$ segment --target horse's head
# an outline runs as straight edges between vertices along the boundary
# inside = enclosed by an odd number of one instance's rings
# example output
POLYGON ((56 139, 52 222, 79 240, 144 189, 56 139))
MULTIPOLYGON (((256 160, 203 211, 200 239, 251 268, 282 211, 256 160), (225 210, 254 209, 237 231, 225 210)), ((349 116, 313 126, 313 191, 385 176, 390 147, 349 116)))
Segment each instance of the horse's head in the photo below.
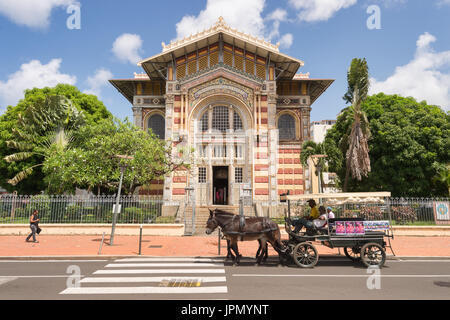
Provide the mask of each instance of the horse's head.
POLYGON ((206 234, 210 234, 217 228, 219 224, 216 218, 215 211, 210 209, 209 208, 210 214, 209 218, 206 224, 206 234))

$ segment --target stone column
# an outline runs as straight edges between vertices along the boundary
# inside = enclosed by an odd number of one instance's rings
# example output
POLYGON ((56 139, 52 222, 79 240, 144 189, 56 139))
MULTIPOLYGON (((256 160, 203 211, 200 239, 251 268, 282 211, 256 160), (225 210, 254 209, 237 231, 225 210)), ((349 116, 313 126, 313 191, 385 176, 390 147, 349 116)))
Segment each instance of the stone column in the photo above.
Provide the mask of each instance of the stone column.
POLYGON ((138 106, 134 106, 132 109, 133 113, 133 117, 134 123, 137 127, 144 129, 142 115, 142 107, 138 106))

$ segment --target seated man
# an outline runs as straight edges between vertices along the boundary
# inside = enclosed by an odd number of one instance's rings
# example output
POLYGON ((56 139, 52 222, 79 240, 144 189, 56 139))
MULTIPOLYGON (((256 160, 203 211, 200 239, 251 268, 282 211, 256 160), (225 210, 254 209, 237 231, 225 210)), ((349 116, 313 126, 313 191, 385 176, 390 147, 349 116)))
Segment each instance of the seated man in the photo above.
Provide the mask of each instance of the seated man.
POLYGON ((313 229, 314 225, 313 220, 318 218, 320 215, 318 209, 317 209, 315 200, 311 199, 307 201, 307 202, 311 208, 310 215, 299 219, 293 219, 292 224, 294 227, 295 225, 294 232, 297 233, 303 228, 304 225, 307 229, 313 229))

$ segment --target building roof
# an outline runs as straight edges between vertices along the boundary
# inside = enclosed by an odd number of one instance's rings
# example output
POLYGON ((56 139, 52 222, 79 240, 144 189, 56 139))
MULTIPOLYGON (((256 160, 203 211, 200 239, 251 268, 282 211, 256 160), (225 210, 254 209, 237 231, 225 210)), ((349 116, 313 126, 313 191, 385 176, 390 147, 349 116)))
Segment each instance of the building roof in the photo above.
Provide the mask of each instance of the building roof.
POLYGON ((180 40, 174 41, 167 45, 162 42, 163 52, 150 58, 145 59, 138 63, 138 66, 142 66, 147 73, 152 78, 161 78, 160 68, 159 64, 168 63, 188 53, 215 43, 221 39, 227 43, 233 44, 250 52, 267 59, 276 64, 282 71, 283 78, 292 79, 299 68, 303 66, 304 62, 298 59, 290 57, 279 52, 279 44, 275 45, 269 42, 244 33, 232 28, 225 23, 224 19, 221 16, 218 21, 210 28, 180 40))

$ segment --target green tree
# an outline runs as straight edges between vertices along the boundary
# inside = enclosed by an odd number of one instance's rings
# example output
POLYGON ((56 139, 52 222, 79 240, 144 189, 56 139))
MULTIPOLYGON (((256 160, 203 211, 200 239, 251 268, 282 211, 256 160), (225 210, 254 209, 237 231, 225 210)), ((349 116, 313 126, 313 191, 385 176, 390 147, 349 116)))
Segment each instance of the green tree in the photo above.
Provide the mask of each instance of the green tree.
POLYGON ((97 193, 113 193, 117 192, 120 176, 119 163, 127 163, 122 189, 125 194, 131 194, 140 186, 148 185, 152 180, 162 178, 167 174, 181 167, 189 168, 190 158, 190 153, 182 149, 173 158, 170 143, 159 139, 153 134, 146 132, 136 127, 127 120, 123 122, 117 119, 107 119, 101 121, 97 124, 84 126, 79 131, 76 146, 64 152, 56 152, 44 163, 44 171, 47 175, 46 180, 49 186, 49 192, 54 193, 72 192, 76 187, 84 188, 97 193), (119 160, 115 155, 123 155, 132 156, 133 160, 119 160))
MULTIPOLYGON (((320 181, 320 185, 322 186, 324 185, 323 172, 327 170, 326 159, 322 157, 314 159, 312 159, 311 156, 318 155, 325 155, 325 147, 323 143, 317 143, 313 141, 305 141, 302 146, 300 157, 301 162, 304 167, 308 167, 308 159, 311 158, 313 162, 315 167, 315 174, 319 177, 320 181)), ((319 187, 319 193, 321 190, 319 187)))
POLYGON ((371 170, 369 152, 368 141, 370 137, 370 131, 366 114, 361 108, 361 104, 367 97, 369 86, 369 79, 368 68, 366 60, 356 58, 352 60, 347 76, 348 84, 348 90, 343 99, 347 102, 351 99, 352 106, 349 109, 353 117, 353 121, 347 141, 348 148, 346 154, 346 174, 344 182, 343 191, 347 191, 350 172, 353 179, 361 180, 364 176, 365 178, 371 170))
POLYGON ((84 116, 87 124, 92 124, 103 119, 112 117, 111 113, 107 110, 103 103, 94 96, 82 93, 75 87, 70 85, 60 84, 53 88, 31 89, 25 91, 24 99, 20 100, 16 106, 9 106, 4 114, 0 116, 0 178, 0 186, 9 191, 17 190, 21 194, 33 194, 46 189, 46 185, 44 181, 45 176, 42 172, 41 167, 36 167, 31 175, 14 187, 6 181, 20 172, 26 169, 42 162, 42 156, 34 155, 23 161, 7 163, 4 158, 15 151, 7 146, 6 141, 14 140, 15 137, 12 129, 19 127, 19 117, 24 115, 27 109, 35 105, 44 103, 47 97, 52 96, 63 96, 71 101, 78 111, 83 111, 84 116))
MULTIPOLYGON (((425 101, 419 103, 412 97, 407 98, 396 95, 386 95, 382 93, 368 97, 361 105, 361 109, 366 113, 372 137, 369 141, 371 170, 367 177, 359 181, 355 179, 349 179, 348 191, 391 191, 393 196, 423 197, 428 196, 448 196, 448 186, 438 179, 438 166, 434 163, 446 165, 450 162, 450 116, 437 106, 427 105, 425 101)), ((337 122, 327 133, 324 144, 327 154, 335 153, 334 157, 330 158, 328 162, 330 171, 337 173, 340 181, 345 179, 345 155, 347 151, 345 140, 354 119, 350 108, 344 108, 338 117, 337 122)))

